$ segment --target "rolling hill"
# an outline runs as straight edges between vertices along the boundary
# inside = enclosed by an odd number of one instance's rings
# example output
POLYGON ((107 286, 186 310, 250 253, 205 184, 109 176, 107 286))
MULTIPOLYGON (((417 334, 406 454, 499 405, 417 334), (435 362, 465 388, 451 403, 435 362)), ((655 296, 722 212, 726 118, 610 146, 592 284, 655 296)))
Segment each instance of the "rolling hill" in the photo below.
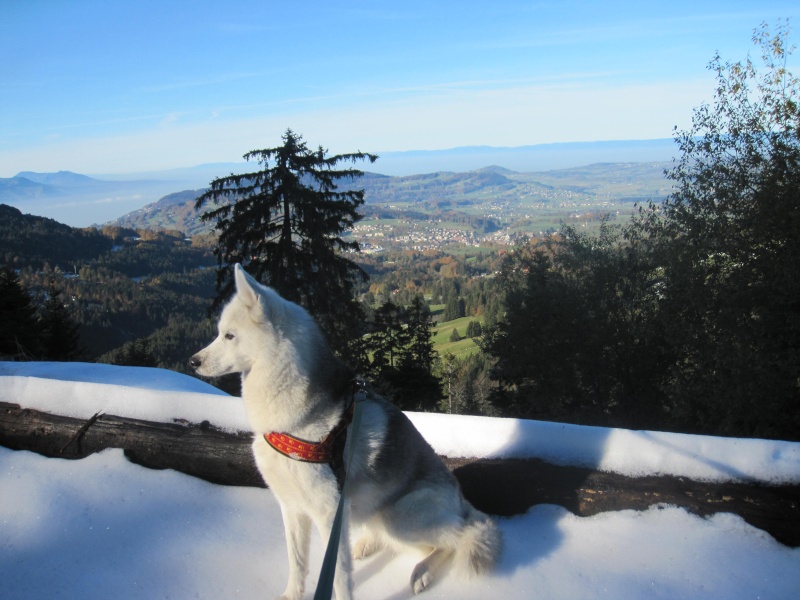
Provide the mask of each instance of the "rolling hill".
MULTIPOLYGON (((670 163, 603 163, 568 169, 528 173, 522 173, 495 166, 460 173, 447 171, 403 176, 391 176, 367 173, 352 185, 365 190, 364 222, 395 220, 401 222, 403 227, 426 222, 431 226, 445 224, 486 233, 503 228, 525 231, 539 231, 563 220, 607 213, 632 212, 635 203, 663 199, 669 192, 669 183, 664 176, 664 170, 670 163)), ((116 225, 134 228, 157 229, 178 229, 191 235, 211 230, 211 224, 201 223, 193 201, 204 190, 187 190, 167 195, 156 202, 111 221, 116 225)))

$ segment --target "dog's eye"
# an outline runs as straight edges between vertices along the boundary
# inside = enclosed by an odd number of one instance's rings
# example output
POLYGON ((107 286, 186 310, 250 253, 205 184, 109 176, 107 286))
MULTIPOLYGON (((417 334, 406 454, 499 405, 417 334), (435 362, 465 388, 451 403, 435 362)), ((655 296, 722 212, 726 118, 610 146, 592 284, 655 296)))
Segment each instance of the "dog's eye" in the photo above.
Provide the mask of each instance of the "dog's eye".
POLYGON ((224 336, 226 340, 231 340, 235 338, 235 335, 232 333, 228 332, 224 336))

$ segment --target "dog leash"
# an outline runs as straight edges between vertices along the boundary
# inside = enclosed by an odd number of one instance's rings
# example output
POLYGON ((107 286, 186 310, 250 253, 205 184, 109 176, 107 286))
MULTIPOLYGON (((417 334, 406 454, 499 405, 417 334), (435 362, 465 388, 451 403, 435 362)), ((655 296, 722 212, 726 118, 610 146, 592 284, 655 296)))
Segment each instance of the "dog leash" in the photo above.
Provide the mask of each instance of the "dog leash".
POLYGON ((354 409, 348 437, 350 442, 349 452, 345 459, 345 471, 341 487, 340 498, 323 561, 317 586, 313 600, 330 600, 332 596, 334 579, 344 511, 349 475, 361 421, 363 402, 366 398, 366 393, 360 385, 355 392, 352 405, 354 409))

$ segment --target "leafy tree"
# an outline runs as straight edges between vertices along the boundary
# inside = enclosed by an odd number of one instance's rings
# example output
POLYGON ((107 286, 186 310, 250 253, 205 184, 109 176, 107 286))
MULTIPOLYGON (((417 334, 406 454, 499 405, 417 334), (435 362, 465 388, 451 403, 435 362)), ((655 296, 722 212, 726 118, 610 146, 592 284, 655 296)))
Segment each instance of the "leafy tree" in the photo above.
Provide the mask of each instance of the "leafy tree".
POLYGON ((786 70, 788 29, 782 26, 774 37, 764 27, 753 36, 762 49, 763 73, 750 61, 732 63, 712 60, 718 83, 714 103, 695 109, 692 129, 675 134, 682 156, 668 174, 677 185, 663 205, 652 204, 626 227, 611 227, 604 221, 598 235, 583 235, 563 225, 560 236, 541 247, 522 246, 508 258, 499 278, 503 292, 505 316, 484 338, 483 347, 498 360, 492 373, 500 385, 493 399, 506 412, 525 416, 634 427, 665 428, 708 433, 800 439, 800 281, 795 274, 800 271, 800 83, 786 70))
POLYGON ((541 246, 524 244, 509 255, 501 271, 506 317, 483 337, 482 348, 497 359, 492 376, 500 383, 493 400, 505 413, 531 418, 634 427, 663 426, 663 397, 657 385, 669 359, 652 316, 657 309, 651 293, 655 273, 634 244, 621 244, 620 231, 604 223, 598 236, 583 235, 566 226, 562 226, 562 236, 541 246))
POLYGON ((755 32, 753 40, 761 49, 761 68, 751 58, 736 63, 724 62, 717 55, 710 64, 718 83, 713 103, 702 105, 694 111, 692 128, 676 135, 683 156, 668 174, 677 187, 661 208, 646 213, 646 230, 664 258, 663 320, 680 325, 668 329, 671 345, 681 349, 682 359, 673 369, 670 394, 681 397, 674 410, 706 428, 736 435, 799 437, 800 433, 800 281, 796 274, 800 271, 800 81, 785 68, 792 51, 788 26, 782 24, 774 36, 765 25, 755 32))
POLYGON ((249 173, 218 178, 211 182, 209 190, 197 199, 195 206, 199 210, 210 202, 217 206, 201 215, 202 221, 215 221, 220 240, 215 251, 218 263, 216 307, 230 294, 233 288, 232 265, 237 262, 242 263, 254 277, 271 286, 283 296, 304 306, 315 316, 337 351, 344 352, 346 344, 360 328, 354 326, 360 322, 359 307, 353 299, 354 281, 366 279, 366 273, 343 254, 360 250, 358 243, 344 240, 341 235, 362 217, 357 210, 364 200, 362 191, 348 187, 362 172, 353 168, 338 168, 339 163, 366 160, 374 162, 377 156, 360 152, 330 156, 322 147, 312 151, 299 135, 288 129, 282 136, 283 144, 277 147, 248 152, 243 158, 257 161, 261 169, 249 173))

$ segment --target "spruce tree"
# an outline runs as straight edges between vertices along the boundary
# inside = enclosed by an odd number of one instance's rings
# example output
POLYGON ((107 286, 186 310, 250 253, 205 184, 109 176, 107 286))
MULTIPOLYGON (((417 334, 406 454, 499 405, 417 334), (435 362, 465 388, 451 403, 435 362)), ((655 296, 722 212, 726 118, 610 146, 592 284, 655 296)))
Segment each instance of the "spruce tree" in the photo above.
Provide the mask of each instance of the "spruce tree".
POLYGON ((403 355, 403 363, 416 367, 430 373, 432 369, 433 362, 437 354, 433 347, 432 334, 432 316, 429 308, 420 296, 415 296, 407 312, 407 335, 409 344, 403 355))
POLYGON ((410 341, 407 329, 404 325, 403 309, 388 300, 375 311, 374 322, 374 331, 370 334, 367 344, 368 350, 372 355, 371 370, 376 378, 381 378, 387 369, 394 369, 397 365, 404 350, 410 341))
POLYGON ((42 338, 42 357, 46 360, 67 361, 74 360, 80 355, 79 332, 79 326, 72 318, 63 302, 62 293, 52 282, 47 289, 47 300, 41 312, 39 322, 42 338))
POLYGON ((233 263, 242 263, 252 276, 273 288, 285 298, 303 305, 316 318, 338 352, 347 354, 346 347, 359 331, 356 324, 362 322, 360 308, 352 297, 355 281, 368 279, 366 273, 344 254, 360 250, 357 242, 343 239, 342 234, 362 218, 357 209, 364 203, 364 192, 348 187, 364 173, 354 168, 338 168, 339 164, 364 160, 375 161, 378 156, 359 152, 329 156, 326 149, 310 150, 301 136, 288 129, 282 136, 283 145, 272 148, 251 151, 243 156, 248 161, 256 161, 261 169, 252 172, 218 178, 211 182, 210 189, 196 200, 195 209, 201 209, 210 202, 216 207, 201 214, 201 220, 215 222, 219 238, 215 253, 218 263, 216 308, 230 295, 233 289, 233 263))
POLYGON ((35 317, 35 308, 27 291, 23 288, 15 271, 8 269, 0 269, 0 358, 7 360, 32 360, 38 358, 41 350, 40 338, 40 329, 35 317))

